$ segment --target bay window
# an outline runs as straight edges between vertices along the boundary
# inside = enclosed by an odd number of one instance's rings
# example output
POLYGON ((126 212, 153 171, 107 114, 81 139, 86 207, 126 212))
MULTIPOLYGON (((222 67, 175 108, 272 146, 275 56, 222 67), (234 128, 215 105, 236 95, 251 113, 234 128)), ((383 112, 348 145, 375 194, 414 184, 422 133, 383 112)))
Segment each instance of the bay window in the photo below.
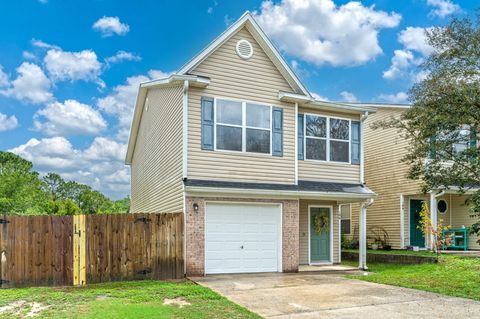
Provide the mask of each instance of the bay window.
POLYGON ((314 160, 350 163, 350 120, 336 118, 318 115, 309 114, 305 114, 304 122, 305 124, 305 149, 306 159, 314 160))
POLYGON ((216 99, 215 108, 215 149, 220 150, 258 153, 271 154, 271 106, 237 101, 216 99))

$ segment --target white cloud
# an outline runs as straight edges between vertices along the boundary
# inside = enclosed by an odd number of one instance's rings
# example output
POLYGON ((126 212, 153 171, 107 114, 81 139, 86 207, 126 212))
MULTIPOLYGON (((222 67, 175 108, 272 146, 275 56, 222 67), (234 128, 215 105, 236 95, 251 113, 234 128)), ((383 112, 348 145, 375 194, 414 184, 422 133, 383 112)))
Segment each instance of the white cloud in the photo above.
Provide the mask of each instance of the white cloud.
POLYGON ((108 17, 104 16, 95 22, 92 27, 93 29, 102 33, 102 36, 107 37, 111 36, 115 34, 120 35, 124 35, 129 32, 129 27, 127 24, 121 23, 119 17, 108 17))
POLYGON ((90 146, 83 150, 77 149, 65 137, 54 137, 50 138, 44 138, 40 140, 33 138, 26 143, 10 150, 15 153, 34 163, 34 168, 42 174, 50 172, 57 172, 65 179, 87 184, 114 198, 124 197, 129 191, 130 176, 129 171, 123 163, 123 159, 126 145, 115 142, 108 138, 102 137, 98 137, 94 139, 90 146))
POLYGON ((11 97, 13 97, 21 101, 30 102, 35 104, 48 102, 54 98, 50 91, 51 87, 51 83, 50 81, 39 66, 35 64, 27 62, 23 62, 16 70, 18 74, 15 80, 11 81, 11 83, 5 82, 5 74, 0 69, 0 86, 9 86, 5 89, 0 90, 0 94, 11 97))
POLYGON ((117 138, 123 141, 128 138, 134 107, 140 83, 154 79, 163 78, 168 76, 172 73, 167 73, 157 70, 149 70, 148 76, 142 75, 128 77, 125 83, 114 87, 111 94, 97 100, 97 106, 106 113, 117 117, 118 121, 118 131, 117 138))
POLYGON ((391 60, 390 68, 383 72, 383 78, 391 80, 408 76, 412 82, 417 82, 425 77, 425 72, 418 71, 418 68, 427 56, 428 56, 434 52, 434 48, 427 43, 426 31, 431 30, 431 28, 411 27, 407 27, 398 34, 398 42, 403 45, 403 49, 394 50, 394 55, 391 60))
POLYGON ((342 96, 343 101, 350 103, 354 103, 358 102, 358 100, 356 96, 352 93, 347 91, 343 91, 339 94, 342 96))
POLYGON ((408 95, 404 92, 399 92, 395 94, 380 94, 378 97, 379 100, 389 103, 396 104, 404 104, 408 103, 408 95))
POLYGON ((331 0, 285 0, 276 4, 270 1, 263 1, 260 12, 254 12, 255 18, 267 33, 279 45, 280 49, 291 55, 317 65, 330 64, 335 66, 344 65, 356 65, 363 64, 373 59, 383 52, 378 41, 378 34, 382 29, 396 27, 402 18, 399 14, 376 10, 374 6, 365 7, 359 2, 351 2, 338 6, 331 0))
POLYGON ((140 61, 141 59, 141 57, 130 52, 125 52, 127 51, 119 50, 114 56, 108 57, 104 60, 108 63, 119 63, 123 61, 140 61))
POLYGON ((37 60, 37 59, 36 55, 31 52, 27 51, 23 51, 22 53, 22 57, 26 60, 35 60, 33 61, 37 60))
POLYGON ((31 41, 32 45, 39 48, 46 49, 52 49, 61 50, 60 47, 44 42, 44 41, 33 38, 31 41))
POLYGON ((3 71, 3 67, 4 66, 0 65, 0 88, 5 87, 9 85, 9 78, 7 74, 3 71))
POLYGON ((434 8, 430 11, 429 15, 433 17, 438 16, 436 17, 444 18, 448 16, 458 12, 462 10, 461 9, 460 6, 454 3, 450 0, 427 0, 427 5, 428 5, 434 8))
POLYGON ((415 51, 420 53, 424 56, 430 55, 435 49, 427 43, 426 31, 432 30, 432 27, 427 28, 417 27, 408 27, 401 31, 398 36, 398 40, 406 49, 415 51))
POLYGON ((310 93, 316 100, 325 101, 329 101, 329 99, 314 92, 310 92, 310 93))
POLYGON ((18 126, 18 121, 16 117, 14 115, 8 116, 6 114, 0 113, 0 132, 14 129, 15 128, 18 126))
POLYGON ((85 50, 78 52, 66 52, 62 50, 49 49, 44 59, 45 66, 50 76, 53 81, 68 81, 83 80, 87 81, 91 80, 99 83, 103 83, 98 77, 102 70, 102 64, 98 61, 97 56, 94 51, 89 50, 85 50))
POLYGON ((64 103, 56 102, 49 104, 47 107, 36 112, 34 116, 34 129, 50 136, 61 135, 93 135, 98 134, 106 128, 107 124, 99 112, 95 110, 90 106, 79 102, 75 100, 66 100, 64 103))

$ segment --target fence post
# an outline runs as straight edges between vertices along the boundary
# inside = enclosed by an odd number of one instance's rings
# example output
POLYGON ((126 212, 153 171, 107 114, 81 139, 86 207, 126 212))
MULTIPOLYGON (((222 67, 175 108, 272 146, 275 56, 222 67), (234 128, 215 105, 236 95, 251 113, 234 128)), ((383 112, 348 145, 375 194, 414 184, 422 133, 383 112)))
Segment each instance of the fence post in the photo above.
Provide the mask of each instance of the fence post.
POLYGON ((86 215, 74 215, 73 218, 73 277, 73 286, 82 286, 86 284, 86 219, 86 215))

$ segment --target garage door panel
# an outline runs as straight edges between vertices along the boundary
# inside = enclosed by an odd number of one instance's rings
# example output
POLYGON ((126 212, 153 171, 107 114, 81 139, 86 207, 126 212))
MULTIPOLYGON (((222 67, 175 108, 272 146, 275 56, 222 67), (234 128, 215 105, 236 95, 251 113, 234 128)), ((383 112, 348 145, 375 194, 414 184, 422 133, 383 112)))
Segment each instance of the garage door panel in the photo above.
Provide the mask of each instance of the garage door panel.
POLYGON ((205 272, 210 274, 217 273, 265 272, 279 271, 279 258, 281 250, 280 236, 281 232, 281 209, 279 205, 236 204, 230 203, 207 203, 206 209, 205 236, 205 272))

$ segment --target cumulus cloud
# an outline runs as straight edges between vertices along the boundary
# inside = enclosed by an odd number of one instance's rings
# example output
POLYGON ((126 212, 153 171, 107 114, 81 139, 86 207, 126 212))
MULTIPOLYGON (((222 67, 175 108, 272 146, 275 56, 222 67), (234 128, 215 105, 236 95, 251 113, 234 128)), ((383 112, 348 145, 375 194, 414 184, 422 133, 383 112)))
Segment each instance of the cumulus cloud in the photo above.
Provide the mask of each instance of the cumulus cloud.
POLYGON ((62 49, 58 46, 50 44, 38 39, 33 38, 31 41, 31 44, 36 47, 44 49, 54 49, 58 50, 62 49))
POLYGON ((83 104, 75 100, 66 100, 64 103, 56 102, 50 104, 46 107, 36 112, 34 116, 34 129, 50 136, 61 135, 93 135, 98 134, 107 128, 107 124, 100 113, 89 105, 83 104))
POLYGON ((378 34, 382 29, 396 27, 402 19, 400 15, 393 12, 389 13, 378 10, 373 6, 365 6, 358 2, 352 1, 342 5, 338 6, 331 0, 284 0, 278 4, 267 0, 262 3, 260 12, 254 12, 255 18, 271 38, 279 45, 280 49, 293 56, 317 65, 331 64, 335 66, 344 65, 356 65, 363 64, 373 59, 383 52, 378 40, 378 34))
POLYGON ((124 35, 129 32, 129 25, 122 23, 118 17, 108 17, 104 16, 95 22, 92 27, 95 30, 101 32, 103 37, 109 37, 115 34, 120 36, 124 35))
POLYGON ((353 103, 359 102, 356 96, 352 93, 347 91, 342 91, 340 94, 344 102, 353 103))
POLYGON ((17 76, 13 81, 9 82, 8 78, 2 70, 0 70, 0 88, 3 86, 4 88, 0 90, 0 94, 15 98, 21 101, 37 104, 47 102, 53 99, 53 95, 50 91, 51 87, 51 83, 50 81, 39 66, 35 64, 27 62, 23 62, 16 70, 17 76))
POLYGON ((448 16, 458 12, 462 10, 461 9, 460 6, 454 3, 450 0, 427 0, 427 5, 433 7, 433 9, 429 12, 429 16, 433 17, 437 17, 444 18, 448 16))
POLYGON ((394 51, 394 55, 391 60, 391 65, 387 70, 383 72, 383 77, 390 80, 409 76, 411 81, 416 82, 423 79, 426 75, 425 73, 417 70, 426 57, 433 53, 434 48, 427 43, 426 32, 432 29, 431 28, 411 27, 407 27, 398 34, 398 42, 402 45, 403 49, 398 49, 394 51))
POLYGON ((380 94, 378 97, 379 100, 382 101, 389 103, 396 104, 404 104, 408 103, 408 95, 404 92, 402 91, 395 94, 380 94))
POLYGON ((85 50, 78 52, 67 52, 60 49, 49 49, 44 59, 44 63, 50 77, 53 81, 69 81, 82 80, 89 81, 91 80, 96 81, 100 81, 98 78, 102 70, 102 64, 98 61, 96 53, 90 50, 85 50))
POLYGON ((16 117, 14 115, 8 116, 6 114, 0 113, 0 132, 5 131, 11 130, 17 127, 18 125, 18 121, 16 117))
POLYGON ((24 144, 10 150, 30 161, 34 164, 34 168, 43 174, 53 171, 59 173, 63 178, 87 184, 113 198, 120 198, 125 196, 129 191, 130 176, 129 171, 123 163, 123 156, 126 146, 105 137, 98 137, 93 140, 90 146, 85 149, 77 149, 65 137, 54 137, 39 139, 33 138, 24 144))
POLYGON ((104 60, 108 63, 119 63, 125 61, 140 61, 141 59, 141 57, 130 52, 125 52, 127 51, 120 50, 114 55, 110 57, 108 57, 104 60))
POLYGON ((118 121, 118 131, 117 138, 121 140, 126 140, 128 137, 135 103, 140 83, 155 79, 167 77, 170 73, 166 73, 158 70, 152 70, 146 75, 141 75, 129 77, 127 78, 125 83, 114 87, 110 94, 97 100, 97 106, 106 113, 117 117, 118 121))
POLYGON ((9 79, 8 75, 4 72, 3 67, 4 66, 0 65, 0 88, 5 87, 9 85, 9 79))
POLYGON ((329 101, 329 99, 314 92, 310 92, 310 93, 316 100, 325 101, 329 101))

